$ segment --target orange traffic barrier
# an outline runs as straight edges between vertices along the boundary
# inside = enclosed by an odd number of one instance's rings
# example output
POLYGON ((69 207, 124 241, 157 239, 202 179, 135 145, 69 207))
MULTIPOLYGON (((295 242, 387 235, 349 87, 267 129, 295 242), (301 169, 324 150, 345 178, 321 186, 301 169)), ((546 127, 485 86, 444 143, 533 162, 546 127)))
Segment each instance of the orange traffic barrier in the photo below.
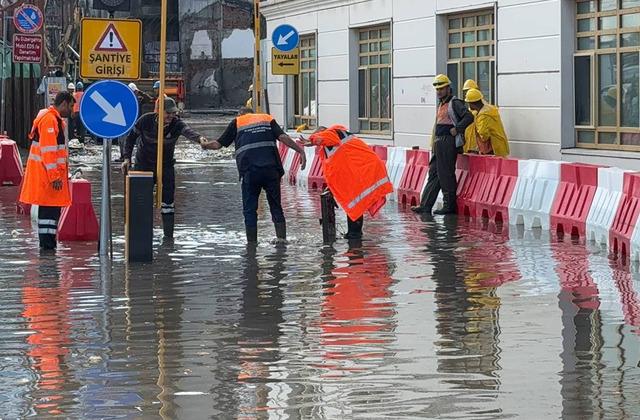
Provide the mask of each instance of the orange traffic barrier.
POLYGON ((615 215, 614 220, 609 233, 609 242, 611 250, 615 253, 619 253, 624 257, 631 257, 631 242, 640 214, 640 174, 630 173, 624 173, 623 194, 615 215))
POLYGON ((406 150, 406 166, 398 190, 398 201, 403 205, 409 205, 414 206, 419 204, 421 199, 421 195, 427 179, 429 168, 429 163, 430 155, 428 151, 420 150, 406 150))
POLYGON ((324 176, 323 161, 320 157, 321 153, 321 147, 317 147, 316 151, 309 174, 308 179, 308 188, 311 190, 323 189, 327 186, 324 176))
POLYGON ((487 156, 481 158, 485 159, 485 167, 487 176, 479 194, 476 198, 476 208, 478 216, 480 216, 496 223, 509 222, 509 217, 508 212, 510 203, 516 184, 518 176, 518 161, 513 159, 506 159, 497 157, 487 156))
POLYGON ((99 236, 99 225, 91 200, 91 185, 88 180, 80 179, 75 179, 70 181, 70 190, 72 198, 72 205, 63 210, 58 230, 58 239, 61 241, 97 241, 99 236))

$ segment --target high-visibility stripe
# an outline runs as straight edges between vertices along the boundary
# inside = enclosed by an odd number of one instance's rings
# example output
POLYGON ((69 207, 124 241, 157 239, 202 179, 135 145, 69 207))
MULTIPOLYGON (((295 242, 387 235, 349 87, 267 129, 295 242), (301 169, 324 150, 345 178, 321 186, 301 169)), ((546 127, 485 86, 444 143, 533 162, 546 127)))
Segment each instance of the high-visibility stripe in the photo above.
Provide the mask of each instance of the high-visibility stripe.
POLYGON ((67 159, 65 158, 58 158, 57 161, 58 164, 65 164, 67 163, 67 159))
POLYGON ((175 213, 175 209, 173 208, 162 208, 161 210, 161 214, 173 214, 175 213))
POLYGON ((348 209, 352 209, 378 188, 385 184, 390 182, 389 177, 384 177, 375 183, 375 184, 368 188, 359 195, 349 204, 348 209))
POLYGON ((240 127, 238 127, 238 131, 240 134, 240 132, 254 128, 260 128, 258 127, 266 128, 270 128, 271 126, 270 122, 258 122, 250 124, 240 127))
POLYGON ((39 234, 48 234, 55 235, 57 234, 57 230, 55 229, 43 228, 38 229, 38 231, 39 234))
POLYGON ((56 220, 52 219, 38 219, 38 225, 49 226, 57 226, 58 222, 56 220))
POLYGON ((272 147, 277 148, 277 144, 274 142, 266 141, 264 142, 259 142, 246 145, 236 149, 236 156, 240 155, 248 150, 253 149, 265 147, 272 147))
POLYGON ((57 145, 53 146, 47 146, 41 147, 41 153, 56 152, 59 150, 59 146, 57 145))
POLYGON ((53 163, 49 164, 45 164, 45 168, 48 169, 55 169, 59 166, 58 165, 57 163, 53 163))
POLYGON ((162 203, 161 206, 161 214, 174 214, 175 212, 175 204, 173 203, 169 204, 165 203, 162 203))
POLYGON ((42 157, 40 155, 32 154, 32 152, 29 156, 29 160, 38 161, 42 161, 42 157))
POLYGON ((32 141, 31 146, 39 147, 40 145, 38 141, 32 141))

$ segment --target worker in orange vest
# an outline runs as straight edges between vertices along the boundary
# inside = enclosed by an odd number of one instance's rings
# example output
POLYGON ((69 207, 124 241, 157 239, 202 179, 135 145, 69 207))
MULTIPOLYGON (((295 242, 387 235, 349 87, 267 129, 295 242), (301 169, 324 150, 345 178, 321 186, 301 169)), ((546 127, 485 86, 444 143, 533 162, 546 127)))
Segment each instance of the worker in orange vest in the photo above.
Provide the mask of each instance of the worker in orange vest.
POLYGON ((38 221, 38 229, 40 248, 46 250, 54 250, 56 246, 57 227, 61 212, 61 208, 69 206, 71 201, 68 178, 68 151, 65 143, 64 126, 63 118, 67 118, 71 115, 75 101, 73 95, 69 92, 64 91, 57 94, 54 101, 54 105, 49 107, 46 112, 41 112, 34 121, 29 137, 32 141, 20 197, 21 202, 39 206, 38 221))
POLYGON ((368 212, 373 216, 386 204, 386 195, 393 192, 393 186, 390 180, 384 163, 366 143, 347 131, 346 127, 335 125, 326 129, 321 128, 312 134, 305 146, 319 146, 321 153, 325 178, 328 186, 337 203, 341 205, 348 217, 348 231, 344 238, 349 239, 358 239, 362 238, 363 218, 364 213, 368 212))
POLYGON ((84 126, 81 120, 80 115, 80 104, 82 97, 84 93, 84 86, 82 82, 78 82, 75 86, 75 91, 73 94, 75 102, 74 104, 72 117, 70 119, 69 138, 73 138, 76 137, 83 144, 85 139, 84 140, 85 133, 84 126))
POLYGON ((257 243, 258 218, 257 213, 260 194, 263 189, 266 193, 277 237, 276 242, 280 244, 286 244, 286 221, 281 202, 281 181, 284 171, 278 149, 277 140, 300 154, 302 170, 306 165, 306 157, 303 148, 291 139, 282 129, 272 116, 265 114, 255 114, 252 109, 244 107, 239 110, 239 116, 232 121, 219 139, 203 145, 204 149, 215 150, 235 144, 236 161, 242 185, 243 207, 247 240, 249 244, 257 243))

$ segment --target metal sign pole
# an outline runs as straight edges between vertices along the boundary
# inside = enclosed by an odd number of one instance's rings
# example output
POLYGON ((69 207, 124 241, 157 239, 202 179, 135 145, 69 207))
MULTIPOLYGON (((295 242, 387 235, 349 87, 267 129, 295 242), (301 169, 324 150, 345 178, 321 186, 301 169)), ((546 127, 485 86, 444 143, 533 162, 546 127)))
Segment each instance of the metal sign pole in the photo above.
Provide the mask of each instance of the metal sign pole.
POLYGON ((262 92, 261 79, 261 48, 260 44, 261 38, 261 29, 260 6, 260 0, 254 0, 254 16, 255 46, 254 69, 254 97, 255 111, 258 113, 262 112, 262 101, 261 97, 262 92))
POLYGON ((156 195, 156 204, 157 208, 161 208, 162 201, 163 179, 164 133, 164 102, 165 88, 166 66, 166 49, 167 27, 167 0, 161 0, 161 25, 159 75, 160 85, 158 103, 158 117, 157 158, 156 181, 157 188, 156 195))
POLYGON ((0 104, 0 134, 4 134, 5 130, 5 123, 6 93, 6 83, 5 79, 6 67, 6 53, 8 49, 7 44, 7 38, 8 34, 7 29, 7 20, 5 15, 3 11, 3 38, 2 65, 2 78, 1 82, 2 86, 2 94, 0 104))
POLYGON ((104 257, 113 256, 111 250, 112 237, 111 214, 111 190, 110 186, 111 178, 111 139, 103 139, 103 159, 102 182, 101 204, 100 223, 100 233, 99 254, 101 258, 104 257))

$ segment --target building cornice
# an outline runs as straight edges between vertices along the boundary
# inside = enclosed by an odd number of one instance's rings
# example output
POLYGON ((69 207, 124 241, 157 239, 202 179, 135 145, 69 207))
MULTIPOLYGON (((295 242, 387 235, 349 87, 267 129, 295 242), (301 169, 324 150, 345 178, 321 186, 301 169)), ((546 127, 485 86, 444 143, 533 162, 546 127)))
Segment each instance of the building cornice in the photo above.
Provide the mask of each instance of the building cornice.
POLYGON ((300 14, 312 12, 316 12, 321 10, 333 8, 341 6, 347 6, 351 4, 363 2, 363 0, 353 1, 355 0, 267 0, 261 2, 261 12, 267 20, 274 18, 282 17, 283 15, 300 14))

